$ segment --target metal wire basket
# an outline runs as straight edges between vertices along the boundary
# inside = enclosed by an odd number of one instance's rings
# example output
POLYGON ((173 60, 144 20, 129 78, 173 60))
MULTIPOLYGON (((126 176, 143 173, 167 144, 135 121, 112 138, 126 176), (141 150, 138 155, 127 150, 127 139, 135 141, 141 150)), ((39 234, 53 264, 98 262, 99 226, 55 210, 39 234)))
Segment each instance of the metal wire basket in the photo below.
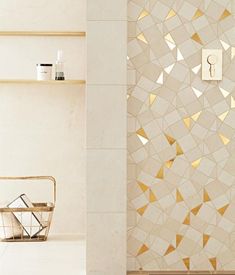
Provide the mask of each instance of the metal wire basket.
POLYGON ((1 241, 10 242, 27 242, 46 241, 49 233, 50 227, 55 206, 56 198, 56 181, 54 177, 48 176, 30 176, 26 177, 0 177, 0 179, 5 181, 10 180, 50 180, 53 184, 53 202, 46 202, 32 203, 33 207, 19 208, 10 208, 8 207, 0 208, 0 223, 1 237, 1 241), (35 230, 35 225, 31 217, 29 224, 23 224, 23 215, 33 215, 40 218, 40 222, 41 228, 37 234, 33 235, 27 234, 26 227, 31 231, 35 230))

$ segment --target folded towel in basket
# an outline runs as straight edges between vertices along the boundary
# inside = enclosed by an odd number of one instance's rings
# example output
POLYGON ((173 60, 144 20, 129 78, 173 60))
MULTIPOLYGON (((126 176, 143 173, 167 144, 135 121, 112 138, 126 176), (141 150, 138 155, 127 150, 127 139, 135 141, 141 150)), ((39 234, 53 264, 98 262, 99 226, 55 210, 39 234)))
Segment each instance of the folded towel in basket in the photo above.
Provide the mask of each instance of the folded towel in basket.
POLYGON ((22 228, 17 220, 13 214, 11 213, 5 212, 7 213, 1 213, 0 216, 0 238, 3 239, 9 239, 14 237, 15 238, 22 236, 23 232, 22 228))

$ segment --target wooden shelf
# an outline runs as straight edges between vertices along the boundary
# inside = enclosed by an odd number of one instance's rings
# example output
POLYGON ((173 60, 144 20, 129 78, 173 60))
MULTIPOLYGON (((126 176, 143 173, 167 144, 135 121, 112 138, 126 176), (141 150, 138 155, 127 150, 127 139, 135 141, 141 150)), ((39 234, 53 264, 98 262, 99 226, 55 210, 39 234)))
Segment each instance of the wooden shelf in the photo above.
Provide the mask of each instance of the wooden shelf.
POLYGON ((0 31, 0 36, 59 36, 76 37, 84 37, 86 36, 86 32, 66 31, 0 31))
POLYGON ((0 84, 49 84, 56 85, 75 84, 84 84, 87 82, 84 80, 67 80, 61 81, 49 80, 43 81, 45 80, 39 81, 41 80, 27 79, 0 79, 0 84))

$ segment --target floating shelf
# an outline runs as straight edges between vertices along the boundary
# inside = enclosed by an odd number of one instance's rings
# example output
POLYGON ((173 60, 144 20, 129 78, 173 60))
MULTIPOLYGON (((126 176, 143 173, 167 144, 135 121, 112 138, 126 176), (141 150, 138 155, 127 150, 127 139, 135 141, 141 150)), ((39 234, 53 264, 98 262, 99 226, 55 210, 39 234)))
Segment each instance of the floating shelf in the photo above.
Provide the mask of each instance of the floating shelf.
POLYGON ((84 80, 66 80, 62 81, 48 80, 44 81, 44 80, 39 81, 41 80, 27 79, 0 79, 0 84, 49 84, 56 85, 73 84, 84 84, 87 82, 84 80))
POLYGON ((82 32, 62 31, 0 31, 0 36, 57 36, 80 37, 84 37, 86 36, 86 32, 82 32))

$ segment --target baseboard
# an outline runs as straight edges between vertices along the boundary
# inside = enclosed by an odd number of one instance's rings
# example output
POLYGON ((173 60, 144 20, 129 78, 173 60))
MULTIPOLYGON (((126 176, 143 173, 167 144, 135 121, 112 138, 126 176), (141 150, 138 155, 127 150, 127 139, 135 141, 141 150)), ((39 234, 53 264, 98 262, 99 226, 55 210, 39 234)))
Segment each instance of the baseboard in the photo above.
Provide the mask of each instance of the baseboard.
POLYGON ((235 270, 233 271, 129 271, 128 270, 127 275, 235 275, 235 270))

